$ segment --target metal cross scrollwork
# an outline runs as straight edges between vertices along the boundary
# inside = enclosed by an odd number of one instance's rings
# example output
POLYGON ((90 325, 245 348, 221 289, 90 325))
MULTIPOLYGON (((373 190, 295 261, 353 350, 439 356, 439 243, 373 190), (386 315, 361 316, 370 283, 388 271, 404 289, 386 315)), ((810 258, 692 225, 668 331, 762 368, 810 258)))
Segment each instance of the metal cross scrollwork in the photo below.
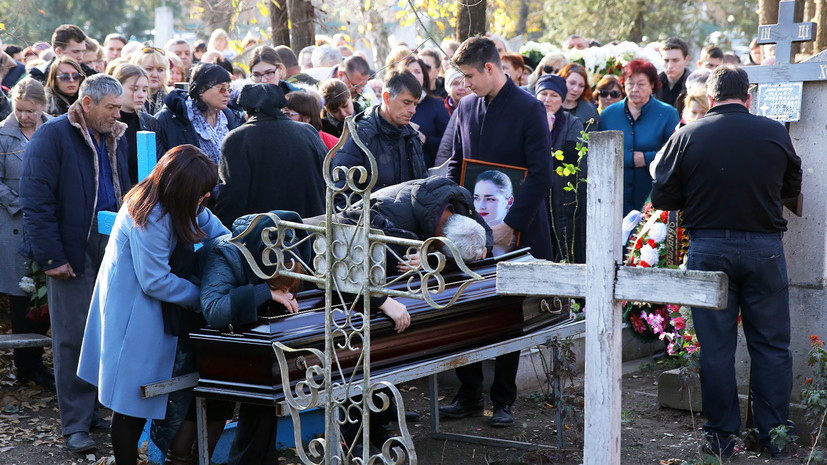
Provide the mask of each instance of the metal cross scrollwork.
POLYGON ((340 142, 327 154, 324 163, 324 177, 326 185, 326 205, 325 222, 315 225, 284 221, 272 213, 259 214, 242 234, 231 240, 238 247, 257 276, 265 280, 277 275, 298 278, 315 284, 325 291, 325 349, 291 347, 276 341, 273 345, 279 365, 285 398, 284 408, 293 421, 297 453, 304 464, 415 464, 417 460, 412 438, 405 424, 403 398, 393 383, 371 381, 371 299, 382 296, 403 297, 423 300, 436 309, 452 305, 468 285, 483 278, 463 264, 455 244, 442 236, 421 241, 388 236, 370 226, 370 196, 377 179, 375 158, 359 138, 352 117, 347 117, 340 142), (371 453, 369 430, 371 412, 382 412, 394 408, 399 426, 399 435, 387 439, 378 452, 371 453), (437 249, 448 250, 468 279, 460 283, 451 299, 444 305, 438 304, 433 297, 447 289, 442 273, 448 258, 437 249), (323 406, 325 410, 325 436, 311 440, 306 446, 301 443, 301 412, 323 406), (332 158, 349 137, 353 137, 355 143, 365 154, 366 166, 340 167, 331 170, 332 158), (261 232, 265 248, 261 256, 256 258, 241 240, 266 216, 275 223, 261 232), (388 279, 386 275, 386 259, 388 255, 409 266, 408 271, 388 279), (314 256, 310 263, 302 263, 295 250, 308 241, 312 242, 314 256), (359 203, 363 205, 357 218, 349 224, 341 223, 339 214, 359 203), (350 442, 342 441, 341 428, 359 426, 359 432, 350 442), (304 379, 290 379, 289 371, 297 365, 303 370, 304 379), (295 268, 296 259, 309 274, 299 274, 295 268), (423 259, 415 266, 408 257, 416 254, 423 259), (258 263, 270 270, 275 266, 275 271, 266 273, 258 263))

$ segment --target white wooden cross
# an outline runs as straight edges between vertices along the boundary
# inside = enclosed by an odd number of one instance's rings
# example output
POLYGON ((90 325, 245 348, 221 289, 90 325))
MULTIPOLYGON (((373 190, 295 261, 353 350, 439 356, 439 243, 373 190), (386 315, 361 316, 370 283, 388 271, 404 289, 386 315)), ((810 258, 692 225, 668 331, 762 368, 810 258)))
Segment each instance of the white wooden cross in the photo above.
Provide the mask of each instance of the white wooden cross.
POLYGON ((620 465, 621 385, 621 300, 676 304, 710 308, 722 308, 726 303, 728 280, 724 273, 628 267, 620 266, 622 250, 623 134, 619 130, 590 133, 587 212, 588 210, 586 264, 559 264, 543 261, 526 264, 499 264, 497 275, 497 293, 507 295, 556 295, 586 299, 585 362, 585 420, 584 465, 620 465))

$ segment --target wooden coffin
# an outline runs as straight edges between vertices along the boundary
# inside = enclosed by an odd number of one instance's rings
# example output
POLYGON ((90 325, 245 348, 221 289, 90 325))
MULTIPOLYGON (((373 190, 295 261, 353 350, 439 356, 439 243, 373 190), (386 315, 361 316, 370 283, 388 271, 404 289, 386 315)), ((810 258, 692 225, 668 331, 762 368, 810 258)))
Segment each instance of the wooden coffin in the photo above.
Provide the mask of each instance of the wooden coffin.
MULTIPOLYGON (((411 325, 402 333, 395 333, 391 320, 375 308, 371 316, 371 369, 374 373, 439 356, 510 339, 569 319, 568 311, 555 311, 544 299, 513 296, 498 296, 495 291, 497 262, 503 261, 526 262, 535 260, 525 250, 476 262, 470 268, 485 278, 468 286, 452 307, 436 310, 421 300, 395 297, 405 304, 411 316, 411 325)), ((324 351, 324 294, 320 289, 298 293, 299 313, 275 316, 261 316, 257 323, 230 331, 205 328, 190 335, 198 356, 199 383, 194 392, 201 397, 273 405, 283 399, 280 371, 272 344, 277 341, 294 349, 311 347, 324 351)), ((295 355, 288 354, 291 384, 305 378, 305 367, 319 363, 317 359, 306 351, 295 355)), ((445 305, 450 301, 461 282, 469 278, 459 270, 444 273, 447 289, 433 298, 438 304, 445 305)), ((345 373, 351 372, 358 359, 358 352, 340 349, 337 355, 345 373)), ((260 315, 272 311, 264 306, 258 310, 260 315)), ((404 290, 401 282, 396 288, 404 290)))

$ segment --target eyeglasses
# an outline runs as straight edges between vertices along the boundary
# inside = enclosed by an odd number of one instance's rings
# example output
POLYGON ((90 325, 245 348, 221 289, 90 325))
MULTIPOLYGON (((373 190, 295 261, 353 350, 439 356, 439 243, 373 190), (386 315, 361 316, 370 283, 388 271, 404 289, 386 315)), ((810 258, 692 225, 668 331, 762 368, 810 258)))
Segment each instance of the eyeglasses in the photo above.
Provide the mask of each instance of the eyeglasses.
POLYGON ((150 54, 154 52, 157 52, 165 56, 165 52, 163 49, 155 47, 145 47, 140 51, 145 54, 150 54))
POLYGON ((546 74, 556 74, 561 70, 550 65, 544 65, 542 69, 543 73, 546 74))
POLYGON ((300 114, 297 112, 287 108, 286 107, 283 111, 284 114, 290 118, 296 120, 300 117, 300 114))
POLYGON ((230 86, 215 86, 210 89, 216 90, 216 91, 221 94, 225 94, 229 95, 231 91, 231 90, 230 86))
POLYGON ((253 82, 260 82, 264 79, 269 80, 273 79, 276 73, 276 69, 275 68, 266 71, 262 73, 252 73, 251 78, 253 82))
POLYGON ((616 90, 600 90, 598 93, 600 97, 607 98, 620 98, 622 95, 620 91, 616 90))
POLYGON ((63 73, 56 76, 59 81, 66 83, 66 82, 77 81, 81 81, 83 77, 83 75, 79 73, 73 73, 71 74, 67 73, 63 73))

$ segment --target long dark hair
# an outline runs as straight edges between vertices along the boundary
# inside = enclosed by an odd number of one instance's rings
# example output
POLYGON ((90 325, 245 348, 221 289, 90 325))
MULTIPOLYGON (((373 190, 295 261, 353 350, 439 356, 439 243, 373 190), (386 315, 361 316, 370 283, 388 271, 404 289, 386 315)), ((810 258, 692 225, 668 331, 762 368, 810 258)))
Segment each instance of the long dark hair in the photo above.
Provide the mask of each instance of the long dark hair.
POLYGON ((198 205, 200 198, 213 189, 217 182, 217 165, 194 145, 184 144, 171 149, 160 159, 150 175, 126 194, 125 199, 128 204, 128 211, 135 225, 142 229, 146 227, 150 214, 157 204, 161 204, 164 213, 169 214, 174 232, 178 240, 193 244, 199 242, 205 237, 205 232, 198 227, 196 217, 204 208, 198 205))

